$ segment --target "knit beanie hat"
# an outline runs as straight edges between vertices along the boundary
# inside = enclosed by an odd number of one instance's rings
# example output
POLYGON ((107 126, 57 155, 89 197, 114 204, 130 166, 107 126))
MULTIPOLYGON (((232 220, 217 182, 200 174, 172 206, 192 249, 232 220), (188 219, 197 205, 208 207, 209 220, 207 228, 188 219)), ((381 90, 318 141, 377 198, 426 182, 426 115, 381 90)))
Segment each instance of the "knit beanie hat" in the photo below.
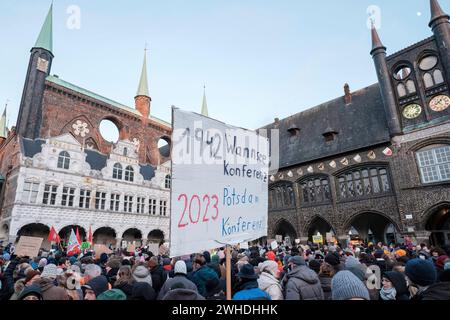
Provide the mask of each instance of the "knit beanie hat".
POLYGON ((261 272, 266 272, 271 274, 274 275, 277 273, 278 268, 278 264, 274 261, 270 260, 267 260, 262 263, 261 263, 259 268, 261 272))
POLYGON ((112 290, 108 290, 100 294, 97 298, 97 300, 127 300, 127 297, 123 291, 119 289, 110 289, 112 290))
POLYGON ((351 271, 344 270, 337 273, 332 279, 331 287, 332 295, 332 300, 349 300, 353 298, 361 298, 365 300, 370 300, 369 292, 364 283, 355 276, 351 271))
POLYGON ((57 276, 57 266, 54 264, 47 264, 44 268, 42 273, 41 276, 43 278, 56 278, 57 276))
POLYGON ((134 279, 138 282, 145 282, 151 285, 152 285, 152 280, 149 269, 147 267, 143 266, 137 266, 132 275, 134 279))
POLYGON ((345 261, 345 266, 346 268, 350 268, 355 266, 359 266, 361 263, 356 258, 352 256, 348 256, 345 261))
POLYGON ((340 260, 338 254, 334 252, 335 253, 328 253, 325 258, 325 262, 333 266, 338 266, 336 265, 340 264, 340 260))
POLYGON ((320 271, 320 267, 321 265, 320 261, 316 260, 312 260, 310 261, 309 262, 309 268, 316 272, 317 273, 321 272, 320 271))
POLYGON ((290 257, 288 261, 289 263, 293 263, 297 265, 306 265, 306 263, 303 257, 297 256, 294 256, 290 257))
POLYGON ((47 265, 47 259, 45 258, 41 258, 38 264, 38 266, 39 268, 44 267, 47 265))
POLYGON ((432 262, 428 260, 424 260, 419 258, 415 258, 408 261, 405 268, 405 273, 412 282, 420 286, 428 286, 435 283, 437 279, 437 274, 436 269, 432 262))
POLYGON ((187 274, 187 270, 186 263, 184 261, 180 260, 175 263, 174 272, 174 274, 182 274, 186 275, 187 274))

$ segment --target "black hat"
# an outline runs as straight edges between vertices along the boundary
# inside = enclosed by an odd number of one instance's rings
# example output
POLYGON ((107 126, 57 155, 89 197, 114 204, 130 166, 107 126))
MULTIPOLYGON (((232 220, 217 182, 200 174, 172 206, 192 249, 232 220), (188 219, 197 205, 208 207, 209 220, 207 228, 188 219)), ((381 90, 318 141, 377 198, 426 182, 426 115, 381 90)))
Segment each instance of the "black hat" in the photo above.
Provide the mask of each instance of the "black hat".
POLYGON ((36 284, 33 284, 29 286, 26 286, 20 294, 18 298, 18 300, 22 300, 26 297, 30 295, 34 295, 38 297, 39 300, 43 300, 41 287, 40 286, 36 284))
POLYGON ((244 264, 237 275, 239 278, 248 279, 258 279, 258 277, 255 273, 254 268, 251 264, 244 264))
POLYGON ((334 253, 328 253, 325 258, 325 262, 333 266, 340 264, 340 260, 338 255, 334 253))
POLYGON ((205 284, 205 286, 206 292, 208 296, 212 296, 213 295, 221 292, 222 291, 222 287, 219 279, 217 278, 210 278, 212 279, 207 280, 205 284))

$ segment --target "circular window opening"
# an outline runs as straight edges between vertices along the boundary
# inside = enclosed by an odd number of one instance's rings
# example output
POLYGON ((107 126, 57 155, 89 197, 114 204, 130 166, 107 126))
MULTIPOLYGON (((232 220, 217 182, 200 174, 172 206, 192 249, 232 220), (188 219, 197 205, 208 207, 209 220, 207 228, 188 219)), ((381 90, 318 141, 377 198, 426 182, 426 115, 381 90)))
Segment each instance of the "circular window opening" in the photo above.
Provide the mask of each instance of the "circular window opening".
POLYGON ((420 69, 426 71, 431 69, 437 65, 438 60, 436 56, 427 56, 420 61, 419 65, 420 69))
POLYGON ((170 153, 170 142, 168 138, 165 138, 163 137, 158 140, 158 149, 161 156, 165 157, 169 157, 170 153))
POLYGON ((410 74, 411 73, 411 69, 408 67, 403 66, 403 67, 398 68, 394 75, 394 78, 398 80, 403 80, 407 78, 410 74))
POLYGON ((119 130, 116 124, 110 120, 106 119, 105 119, 100 122, 99 130, 102 137, 105 140, 112 143, 116 143, 118 141, 119 137, 119 130))

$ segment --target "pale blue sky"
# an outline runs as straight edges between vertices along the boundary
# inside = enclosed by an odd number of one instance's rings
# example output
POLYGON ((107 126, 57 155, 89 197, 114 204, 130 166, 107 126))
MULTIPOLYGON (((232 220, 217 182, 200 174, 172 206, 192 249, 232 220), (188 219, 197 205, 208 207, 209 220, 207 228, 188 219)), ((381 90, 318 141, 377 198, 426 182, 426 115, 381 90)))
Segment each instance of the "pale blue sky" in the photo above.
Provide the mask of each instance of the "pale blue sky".
MULTIPOLYGON (((381 10, 381 24, 380 35, 390 54, 432 35, 428 25, 430 17, 428 0, 330 0, 314 1, 292 0, 163 0, 156 1, 54 0, 53 51, 55 56, 51 73, 63 79, 129 106, 133 106, 142 62, 144 45, 149 42, 148 66, 150 94, 152 98, 151 114, 170 122, 170 105, 200 112, 205 82, 210 116, 234 125, 254 129, 271 122, 276 117, 282 118, 342 95, 344 82, 348 82, 352 91, 376 83, 376 76, 370 54, 370 32, 366 26, 368 5, 378 5, 381 10), (70 5, 77 5, 81 10, 81 30, 71 30, 65 25, 69 16, 66 11, 70 5)), ((47 0, 1 0, 0 5, 0 105, 9 99, 8 117, 10 126, 15 124, 29 57, 29 51, 35 42, 51 2, 47 0)), ((450 12, 450 1, 441 0, 441 5, 446 12, 450 12)))

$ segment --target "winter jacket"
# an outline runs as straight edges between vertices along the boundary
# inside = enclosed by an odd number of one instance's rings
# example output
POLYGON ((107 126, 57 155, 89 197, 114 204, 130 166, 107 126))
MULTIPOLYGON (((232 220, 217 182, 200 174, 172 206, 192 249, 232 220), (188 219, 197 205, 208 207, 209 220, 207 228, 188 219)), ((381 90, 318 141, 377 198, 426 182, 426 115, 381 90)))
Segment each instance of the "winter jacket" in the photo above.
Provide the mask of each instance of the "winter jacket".
POLYGON ((198 292, 197 286, 184 275, 182 274, 177 274, 172 278, 168 278, 170 279, 166 280, 160 291, 158 295, 158 300, 162 300, 165 295, 170 291, 172 286, 178 283, 181 283, 184 287, 185 289, 189 289, 198 292))
POLYGON ((438 282, 428 287, 428 288, 414 296, 411 300, 450 300, 450 282, 438 282))
POLYGON ((205 300, 205 298, 194 290, 180 288, 178 289, 171 290, 161 299, 164 300, 205 300))
POLYGON ((332 277, 331 277, 324 275, 319 275, 319 278, 324 295, 324 299, 327 300, 331 300, 332 295, 331 286, 332 277))
POLYGON ((60 287, 55 286, 53 280, 48 278, 40 278, 33 283, 36 284, 40 286, 42 291, 43 300, 69 300, 69 297, 65 289, 60 287))
POLYGON ((127 297, 127 300, 130 300, 132 296, 133 286, 135 282, 134 280, 132 283, 124 282, 118 283, 113 286, 114 289, 119 289, 123 291, 127 297))
POLYGON ((213 278, 219 279, 218 278, 218 276, 216 272, 208 266, 205 265, 195 271, 192 277, 192 282, 197 286, 198 292, 203 296, 207 295, 206 294, 206 290, 205 285, 207 281, 213 278))
POLYGON ((24 290, 25 286, 25 278, 24 278, 17 280, 14 284, 14 292, 10 298, 10 300, 18 300, 18 298, 23 290, 24 290))
POLYGON ((157 265, 154 269, 150 271, 152 280, 152 286, 157 293, 160 291, 163 285, 167 278, 167 274, 163 267, 161 265, 157 265))
POLYGON ((135 282, 133 285, 131 300, 155 300, 156 296, 156 292, 155 291, 148 283, 144 282, 135 282))
POLYGON ((120 268, 112 268, 106 273, 106 277, 107 277, 109 283, 113 286, 116 280, 117 280, 117 276, 119 269, 120 268))
POLYGON ((239 291, 235 293, 232 300, 271 300, 271 298, 269 294, 258 287, 258 283, 257 280, 253 280, 248 282, 241 286, 239 291))
POLYGON ((19 259, 15 259, 12 261, 10 261, 4 273, 3 272, 2 279, 1 284, 2 284, 0 296, 0 301, 3 300, 7 300, 11 298, 11 297, 14 293, 14 281, 13 274, 16 267, 19 263, 20 261, 19 259))
POLYGON ((269 294, 271 298, 271 300, 282 300, 284 299, 283 294, 282 287, 279 280, 277 279, 271 274, 267 272, 262 272, 260 275, 258 280, 257 280, 259 288, 269 294))
POLYGON ((324 295, 318 275, 315 272, 304 265, 301 265, 296 267, 288 272, 283 280, 285 291, 285 296, 286 300, 324 300, 324 295))

